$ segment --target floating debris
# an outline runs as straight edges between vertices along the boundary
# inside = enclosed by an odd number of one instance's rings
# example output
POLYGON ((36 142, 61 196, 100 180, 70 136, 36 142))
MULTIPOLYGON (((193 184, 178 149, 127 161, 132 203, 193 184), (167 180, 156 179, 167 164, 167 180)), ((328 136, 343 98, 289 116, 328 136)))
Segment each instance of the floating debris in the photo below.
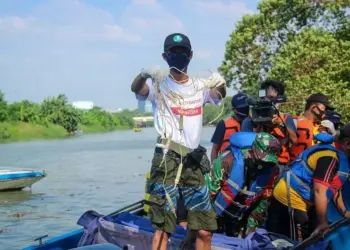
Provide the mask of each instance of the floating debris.
POLYGON ((33 213, 30 211, 26 211, 28 212, 16 212, 12 214, 9 215, 9 217, 21 218, 27 215, 33 213))

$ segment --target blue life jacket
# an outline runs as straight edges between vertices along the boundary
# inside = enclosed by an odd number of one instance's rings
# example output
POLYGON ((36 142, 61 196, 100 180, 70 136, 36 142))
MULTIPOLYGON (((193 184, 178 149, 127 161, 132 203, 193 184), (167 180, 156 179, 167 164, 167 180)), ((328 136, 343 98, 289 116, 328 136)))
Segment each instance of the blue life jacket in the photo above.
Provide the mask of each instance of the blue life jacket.
MULTIPOLYGON (((332 144, 334 141, 334 137, 326 133, 318 133, 314 139, 320 143, 307 149, 296 158, 290 165, 288 170, 283 175, 283 177, 287 183, 288 202, 290 203, 290 192, 289 188, 293 188, 303 199, 309 201, 313 201, 314 197, 313 186, 313 177, 314 171, 307 163, 309 156, 316 152, 320 150, 330 150, 336 152, 338 159, 339 167, 336 178, 338 178, 342 185, 347 181, 349 170, 348 158, 343 152, 335 148, 332 144)), ((334 194, 333 190, 330 187, 327 191, 327 195, 328 199, 333 198, 334 194)))
POLYGON ((266 191, 264 189, 268 183, 271 177, 271 173, 273 173, 273 167, 267 170, 256 178, 256 179, 252 184, 249 191, 242 190, 244 187, 246 178, 245 173, 244 156, 241 149, 250 149, 256 137, 257 133, 253 132, 238 132, 233 134, 230 138, 230 150, 233 154, 234 160, 232 168, 228 178, 225 182, 220 191, 217 195, 215 200, 213 206, 218 215, 221 216, 225 213, 233 217, 240 219, 245 211, 249 208, 249 206, 243 205, 235 201, 236 196, 240 193, 246 195, 248 199, 266 191), (226 210, 233 205, 237 206, 240 210, 234 215, 226 210))

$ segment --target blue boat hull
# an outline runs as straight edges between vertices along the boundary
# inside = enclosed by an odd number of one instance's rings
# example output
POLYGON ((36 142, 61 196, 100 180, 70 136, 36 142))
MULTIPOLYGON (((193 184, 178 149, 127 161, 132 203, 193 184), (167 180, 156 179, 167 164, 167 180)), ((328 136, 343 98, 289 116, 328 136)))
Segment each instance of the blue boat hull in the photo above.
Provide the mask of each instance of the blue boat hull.
MULTIPOLYGON (((80 240, 83 235, 84 231, 83 229, 79 229, 48 240, 44 243, 35 245, 24 248, 23 250, 60 250, 73 249, 77 248, 80 240)), ((126 212, 136 215, 143 215, 143 209, 144 203, 145 202, 141 201, 119 210, 107 216, 114 218, 118 217, 121 213, 126 212)), ((337 242, 342 242, 342 244, 350 247, 350 241, 348 238, 347 233, 350 232, 350 226, 343 226, 343 229, 339 230, 339 233, 335 232, 331 238, 337 242)), ((329 217, 333 220, 340 219, 339 214, 334 208, 329 208, 329 217)), ((349 193, 345 192, 347 196, 343 196, 350 200, 349 193)), ((91 245, 91 249, 94 249, 95 247, 91 245)), ((90 248, 78 248, 81 249, 90 249, 90 248)), ((346 204, 350 204, 347 199, 346 204)), ((305 249, 304 247, 299 249, 305 249)), ((113 248, 116 249, 121 249, 119 248, 113 248)), ((350 183, 349 186, 350 191, 350 183)))
POLYGON ((23 250, 47 250, 51 249, 56 250, 63 250, 76 248, 80 239, 83 234, 83 229, 80 229, 58 236, 46 241, 44 244, 40 245, 35 245, 24 248, 23 250))

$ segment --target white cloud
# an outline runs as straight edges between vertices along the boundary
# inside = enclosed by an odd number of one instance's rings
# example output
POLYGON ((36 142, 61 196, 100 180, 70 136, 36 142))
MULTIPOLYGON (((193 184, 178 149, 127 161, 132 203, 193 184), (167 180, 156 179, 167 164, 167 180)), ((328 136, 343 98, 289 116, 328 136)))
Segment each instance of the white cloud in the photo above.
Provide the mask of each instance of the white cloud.
MULTIPOLYGON (((57 39, 61 39, 67 41, 106 40, 119 41, 123 41, 135 43, 141 41, 141 35, 127 31, 114 21, 113 17, 108 12, 87 4, 84 4, 77 0, 60 0, 62 1, 52 0, 39 7, 35 13, 35 18, 33 17, 27 18, 15 16, 0 18, 0 30, 8 32, 8 36, 13 34, 20 35, 20 31, 29 31, 39 33, 42 37, 40 38, 57 39)), ((1 35, 5 37, 6 33, 1 35)))
POLYGON ((181 32, 189 36, 194 50, 194 56, 190 71, 195 74, 206 69, 215 70, 222 60, 224 54, 225 42, 234 26, 234 22, 244 14, 252 12, 243 4, 245 0, 232 0, 228 3, 216 0, 191 0, 167 1, 145 0, 121 1, 48 0, 32 3, 28 13, 24 16, 16 13, 12 16, 0 16, 0 48, 7 48, 0 51, 0 66, 2 70, 0 76, 1 87, 11 101, 21 99, 40 100, 44 97, 62 92, 67 94, 70 99, 87 99, 105 107, 128 107, 135 106, 136 102, 130 90, 130 82, 141 69, 153 64, 166 65, 161 56, 164 39, 170 33, 181 32))
POLYGON ((144 31, 153 30, 153 31, 174 30, 180 31, 184 30, 184 25, 181 20, 171 17, 169 18, 168 22, 165 23, 163 18, 161 17, 153 16, 154 17, 144 18, 137 17, 132 19, 130 23, 133 28, 137 30, 144 31))
POLYGON ((202 1, 198 2, 198 7, 199 9, 208 13, 227 14, 242 14, 253 13, 253 10, 249 9, 244 1, 232 1, 226 2, 218 0, 219 1, 202 1))
POLYGON ((141 36, 140 35, 128 32, 124 29, 121 27, 117 25, 105 25, 105 32, 106 38, 108 38, 112 40, 122 40, 135 43, 140 41, 141 40, 141 36))
POLYGON ((127 7, 122 16, 122 23, 124 27, 128 27, 138 33, 143 33, 149 37, 156 36, 160 34, 164 36, 165 33, 177 32, 181 32, 185 30, 185 26, 181 19, 166 9, 160 4, 155 1, 142 0, 142 2, 152 2, 152 4, 142 6, 142 11, 140 11, 140 6, 137 4, 132 4, 127 7), (137 13, 137 15, 134 14, 137 13))

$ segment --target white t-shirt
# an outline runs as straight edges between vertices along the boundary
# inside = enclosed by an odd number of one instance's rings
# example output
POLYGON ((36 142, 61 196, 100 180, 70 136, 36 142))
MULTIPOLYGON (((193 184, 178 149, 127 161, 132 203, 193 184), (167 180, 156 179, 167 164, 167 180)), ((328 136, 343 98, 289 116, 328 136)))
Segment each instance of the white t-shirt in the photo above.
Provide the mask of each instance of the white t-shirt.
POLYGON ((156 129, 159 135, 165 132, 166 137, 171 139, 173 141, 191 149, 195 149, 199 146, 202 130, 203 108, 206 103, 212 103, 217 105, 221 104, 219 99, 213 99, 210 95, 210 89, 203 89, 203 83, 200 79, 194 80, 190 78, 188 82, 183 84, 178 84, 168 77, 165 79, 170 90, 176 93, 184 93, 189 96, 184 99, 181 104, 174 102, 166 96, 164 96, 165 101, 165 105, 164 111, 160 111, 160 106, 155 95, 155 91, 151 78, 147 79, 146 83, 149 87, 149 94, 147 98, 139 95, 135 95, 138 100, 143 100, 150 101, 153 107, 154 123, 156 129), (183 114, 183 132, 180 131, 180 115, 181 109, 183 114))

